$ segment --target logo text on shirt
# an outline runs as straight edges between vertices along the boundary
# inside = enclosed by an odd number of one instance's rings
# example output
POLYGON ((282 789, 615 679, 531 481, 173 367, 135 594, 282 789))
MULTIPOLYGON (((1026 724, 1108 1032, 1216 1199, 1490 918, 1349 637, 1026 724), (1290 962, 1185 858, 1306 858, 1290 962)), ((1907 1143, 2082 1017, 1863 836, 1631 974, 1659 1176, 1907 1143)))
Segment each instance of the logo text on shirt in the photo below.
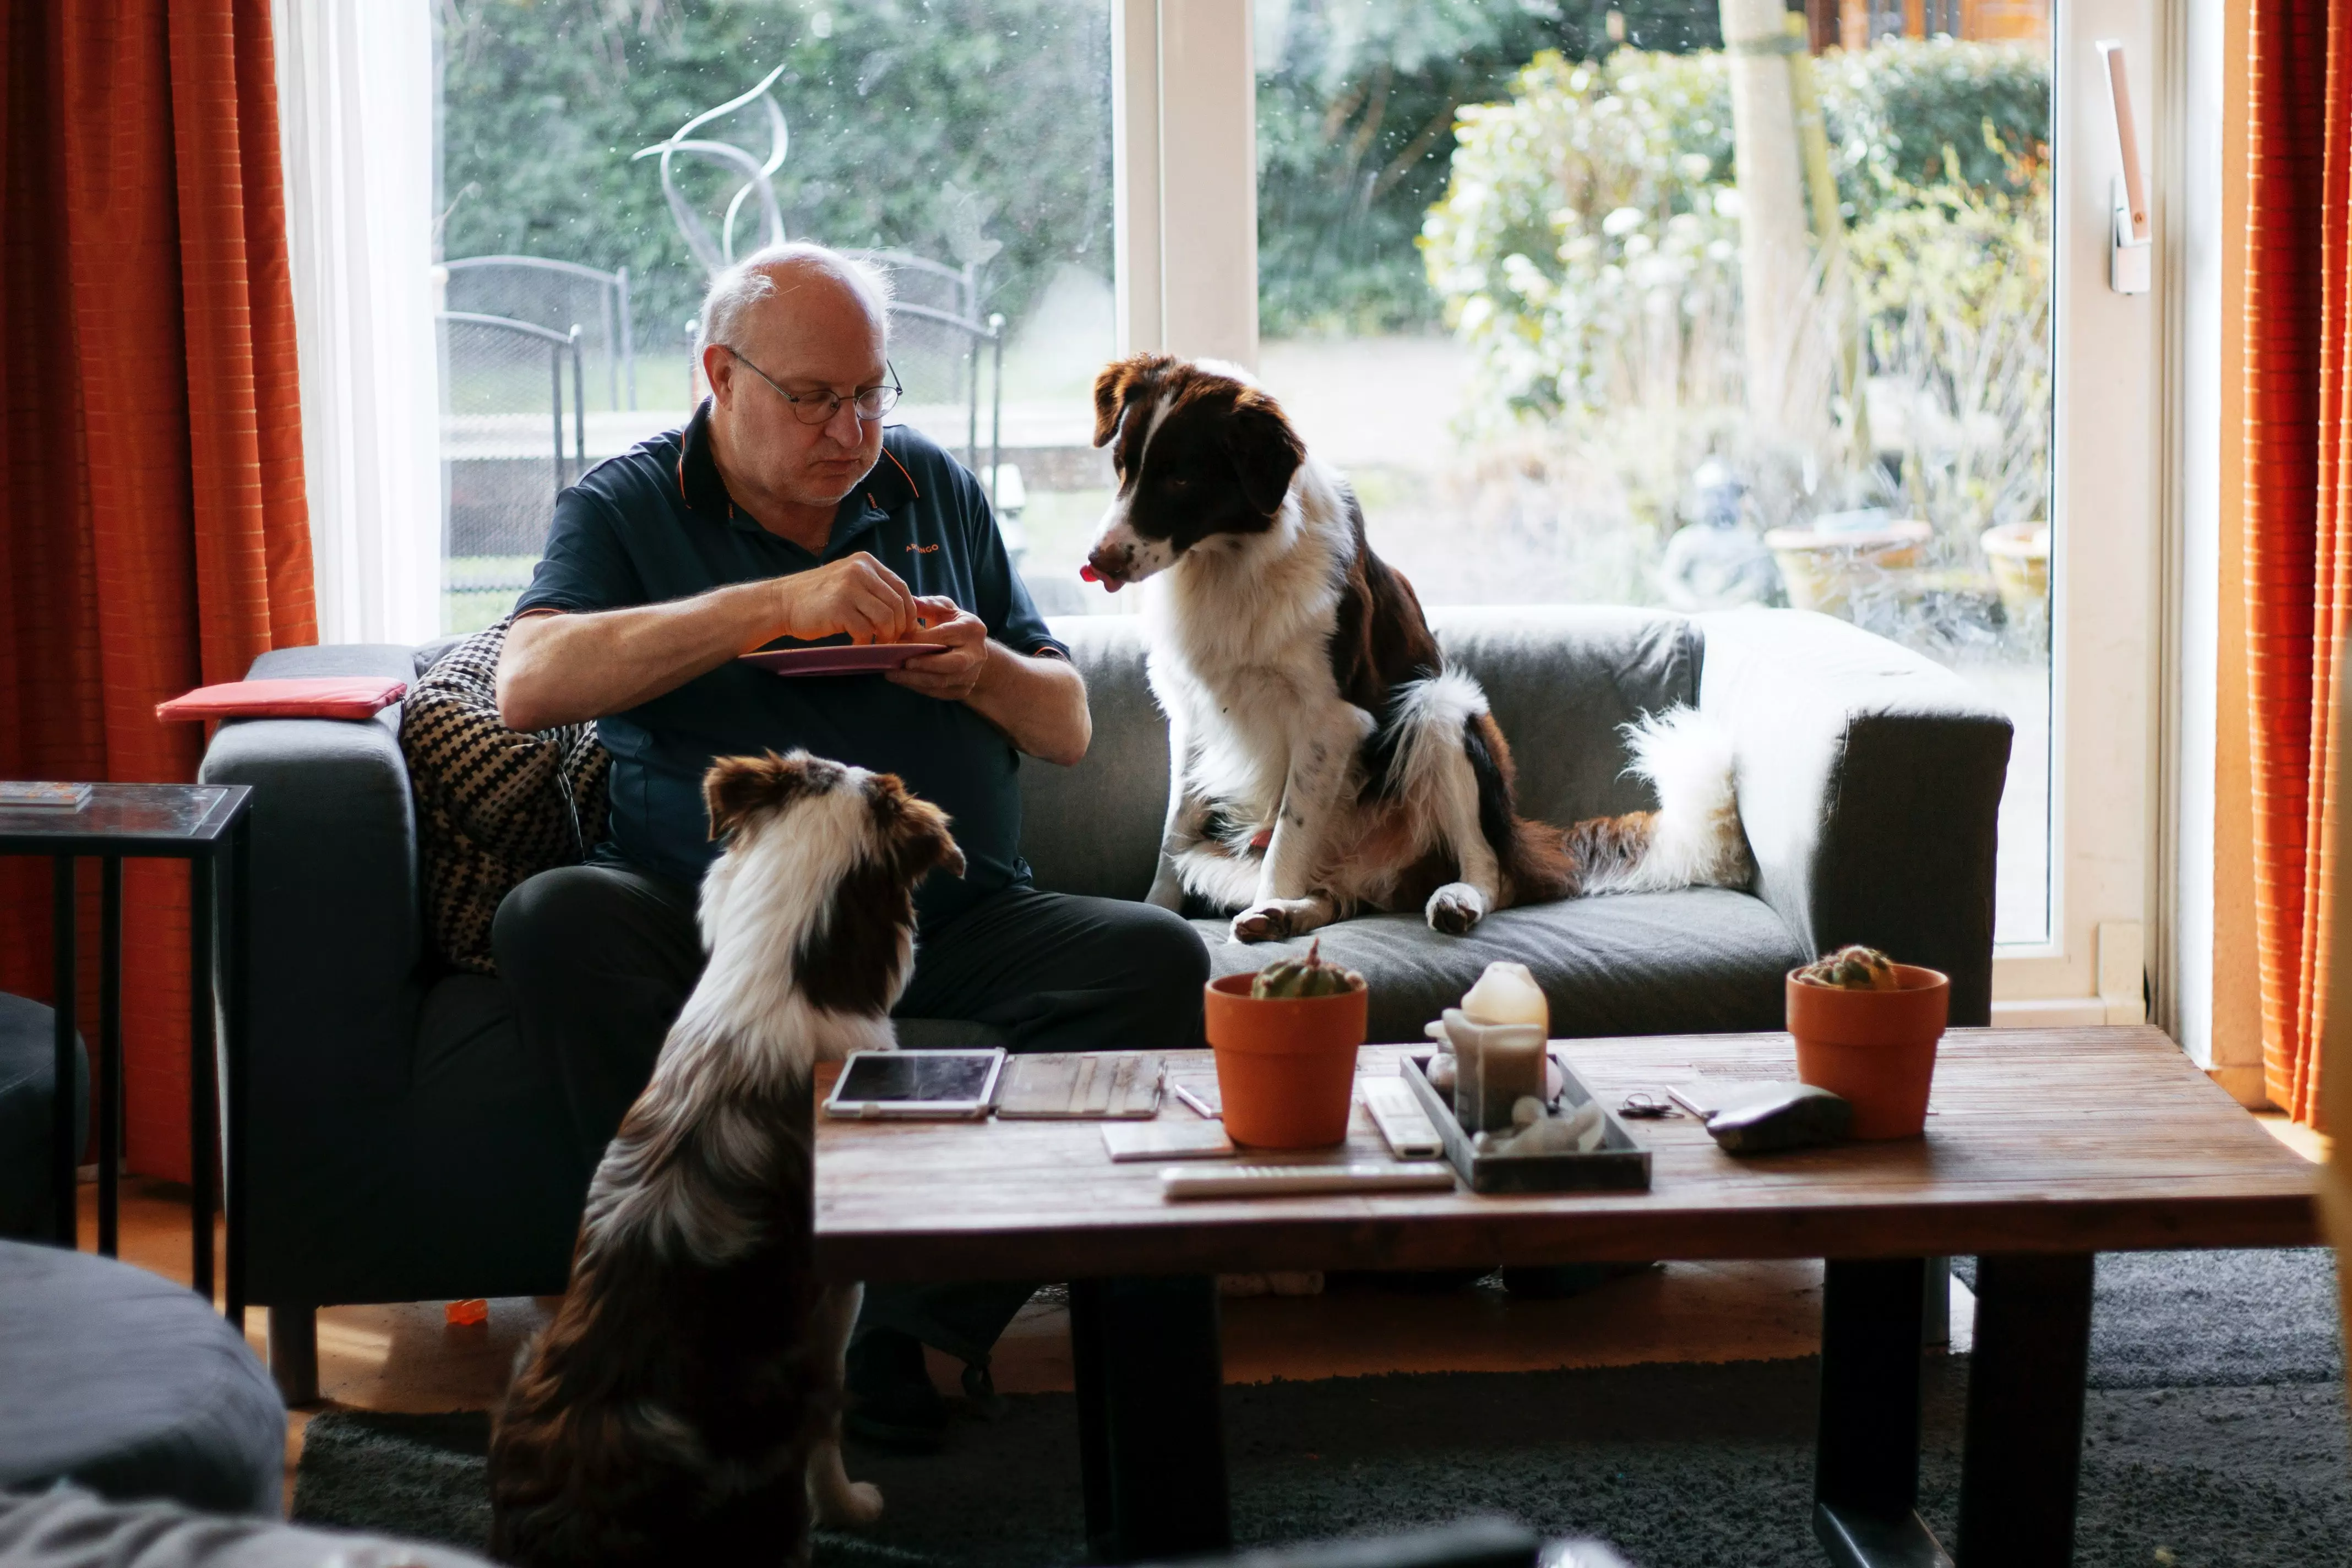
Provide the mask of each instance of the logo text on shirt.
POLYGON ((927 553, 935 552, 941 548, 938 543, 927 544, 910 543, 905 547, 908 552, 921 553, 927 553))

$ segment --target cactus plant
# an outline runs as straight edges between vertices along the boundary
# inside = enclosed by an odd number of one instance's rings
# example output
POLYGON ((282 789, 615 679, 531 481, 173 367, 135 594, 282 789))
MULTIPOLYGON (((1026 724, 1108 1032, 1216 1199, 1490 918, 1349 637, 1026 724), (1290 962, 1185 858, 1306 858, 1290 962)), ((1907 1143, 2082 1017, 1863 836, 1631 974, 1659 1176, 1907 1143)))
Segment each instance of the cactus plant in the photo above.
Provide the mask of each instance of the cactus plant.
POLYGON ((1319 960, 1319 939, 1311 944, 1309 953, 1303 959, 1284 959, 1264 968, 1253 978, 1250 994, 1253 999, 1297 998, 1331 996, 1363 988, 1365 982, 1360 973, 1319 960))
POLYGON ((1850 945, 1797 970, 1799 981, 1834 988, 1852 990, 1891 991, 1902 989, 1892 962, 1884 952, 1860 945, 1850 945))

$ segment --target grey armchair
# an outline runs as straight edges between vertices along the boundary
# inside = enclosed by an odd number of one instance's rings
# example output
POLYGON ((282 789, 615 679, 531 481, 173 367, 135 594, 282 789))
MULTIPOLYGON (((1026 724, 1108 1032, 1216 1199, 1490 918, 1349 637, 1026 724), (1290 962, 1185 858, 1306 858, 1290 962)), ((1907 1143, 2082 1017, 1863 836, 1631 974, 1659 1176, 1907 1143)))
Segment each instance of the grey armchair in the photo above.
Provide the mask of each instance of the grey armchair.
MULTIPOLYGON (((1617 726, 1673 701, 1695 701, 1736 731, 1740 808, 1759 868, 1756 889, 1612 897, 1502 911, 1465 939, 1434 935, 1410 914, 1352 920, 1321 932, 1325 949, 1371 980, 1373 1039, 1410 1039, 1494 957, 1528 962, 1550 995, 1556 1034, 1583 1036, 1777 1028, 1784 971, 1832 945, 1864 941, 1951 974, 1954 1024, 1989 1022, 1996 815, 2011 742, 2009 720, 1947 670, 1844 624, 1792 611, 1748 611, 1695 619, 1625 609, 1440 610, 1432 618, 1449 656, 1479 677, 1518 759, 1522 811, 1559 823, 1649 805, 1623 768, 1617 726)), ((562 1288, 581 1201, 549 1066, 527 1056, 498 980, 437 970, 420 928, 415 826, 394 710, 368 722, 261 720, 224 726, 203 764, 205 781, 255 785, 247 1300, 271 1308, 272 1367, 292 1397, 307 1396, 313 1368, 311 1310, 321 1304, 550 1292, 562 1288)), ((1088 682, 1097 727, 1092 752, 1077 768, 1024 767, 1025 853, 1045 888, 1139 899, 1151 881, 1167 777, 1165 731, 1145 688, 1139 623, 1098 617, 1057 622, 1088 682)), ((416 673, 417 649, 356 646, 278 650, 256 662, 255 676, 416 673)), ((1203 917, 1219 973, 1255 969, 1285 944, 1236 948, 1203 917)))

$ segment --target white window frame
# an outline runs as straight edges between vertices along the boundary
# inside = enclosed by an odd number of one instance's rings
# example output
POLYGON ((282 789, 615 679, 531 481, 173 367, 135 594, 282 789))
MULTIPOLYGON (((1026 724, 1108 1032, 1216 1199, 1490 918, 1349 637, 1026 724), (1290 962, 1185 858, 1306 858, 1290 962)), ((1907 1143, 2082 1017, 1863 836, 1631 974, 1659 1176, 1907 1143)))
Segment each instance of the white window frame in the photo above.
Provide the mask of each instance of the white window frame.
MULTIPOLYGON (((2059 0, 2053 16, 2054 313, 2051 939, 1995 949, 1995 1022, 2019 1025, 2138 1021, 2148 959, 2171 935, 2158 929, 2157 896, 2176 868, 2158 838, 2162 734, 2174 578, 2164 567, 2162 520, 2178 487, 2159 465, 2168 412, 2179 221, 2173 202, 2190 0, 2059 0), (2123 297, 2108 289, 2111 182, 2118 165, 2103 65, 2094 41, 2113 38, 2125 43, 2143 147, 2158 148, 2152 216, 2160 241, 2152 292, 2123 297)), ((1251 0, 1112 0, 1117 288, 1120 353, 1159 351, 1257 363, 1255 89, 1251 0)))

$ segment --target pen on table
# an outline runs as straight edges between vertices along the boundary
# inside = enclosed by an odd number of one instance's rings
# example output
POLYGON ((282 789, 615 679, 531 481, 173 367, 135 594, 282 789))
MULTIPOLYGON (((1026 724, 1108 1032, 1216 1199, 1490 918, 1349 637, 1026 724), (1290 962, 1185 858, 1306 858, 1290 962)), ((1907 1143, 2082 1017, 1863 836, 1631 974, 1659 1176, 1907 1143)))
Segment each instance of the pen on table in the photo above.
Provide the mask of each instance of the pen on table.
POLYGON ((1196 1093, 1185 1087, 1181 1080, 1169 1079, 1169 1086, 1173 1094, 1203 1119, 1212 1120, 1221 1120, 1220 1113, 1196 1093))

